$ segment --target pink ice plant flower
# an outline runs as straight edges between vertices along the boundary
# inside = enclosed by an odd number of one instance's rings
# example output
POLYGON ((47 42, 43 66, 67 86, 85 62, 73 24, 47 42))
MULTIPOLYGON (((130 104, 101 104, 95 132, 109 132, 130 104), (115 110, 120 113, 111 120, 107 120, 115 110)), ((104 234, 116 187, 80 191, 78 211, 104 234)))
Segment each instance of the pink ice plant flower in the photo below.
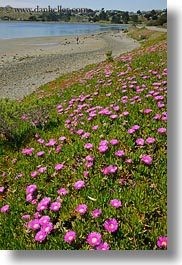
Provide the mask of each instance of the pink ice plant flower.
POLYGON ((145 142, 144 139, 140 138, 139 137, 136 141, 136 144, 140 146, 143 146, 145 142))
POLYGON ((94 161, 94 156, 88 155, 85 157, 86 160, 90 162, 93 161, 94 161))
POLYGON ((39 223, 40 225, 44 225, 50 222, 50 217, 45 215, 43 216, 39 219, 39 223))
POLYGON ((116 139, 112 139, 111 141, 110 139, 110 144, 115 145, 117 145, 119 141, 116 139))
POLYGON ((34 148, 30 148, 28 149, 23 149, 22 152, 23 154, 28 155, 32 155, 32 154, 34 150, 34 148))
POLYGON ((157 241, 157 246, 160 248, 167 248, 168 246, 168 238, 166 237, 159 237, 159 239, 157 241))
POLYGON ((47 169, 47 167, 40 167, 38 171, 41 173, 44 173, 47 169))
POLYGON ((50 206, 50 210, 55 211, 53 212, 59 211, 59 210, 61 206, 62 205, 58 202, 53 202, 50 206))
POLYGON ((149 137, 146 139, 146 143, 151 144, 153 144, 155 141, 155 139, 151 137, 149 137))
POLYGON ((89 245, 94 246, 100 245, 101 241, 101 234, 97 232, 92 232, 88 235, 87 239, 87 243, 88 241, 89 245))
POLYGON ((101 145, 101 147, 100 145, 98 149, 100 153, 103 153, 107 151, 108 150, 108 146, 106 145, 101 145))
POLYGON ((3 192, 5 188, 2 186, 0 188, 0 192, 3 192))
POLYGON ((135 125, 131 128, 134 130, 135 130, 135 131, 140 129, 140 126, 139 125, 135 125))
POLYGON ((37 171, 33 171, 31 174, 32 177, 37 177, 38 173, 37 171))
POLYGON ((41 227, 41 231, 45 233, 46 235, 51 233, 51 232, 53 229, 53 224, 50 222, 49 222, 45 224, 41 227))
POLYGON ((104 227, 107 231, 111 232, 115 232, 118 228, 118 224, 117 220, 113 218, 112 220, 112 218, 107 220, 104 222, 104 227))
POLYGON ((88 143, 84 145, 85 150, 86 149, 90 149, 93 148, 93 145, 90 143, 88 143))
POLYGON ((44 155, 46 153, 44 151, 40 151, 36 153, 36 157, 37 155, 39 157, 44 155))
POLYGON ((57 171, 61 170, 64 166, 63 164, 57 164, 55 167, 56 172, 57 171))
POLYGON ((148 114, 153 111, 150 109, 146 109, 145 108, 144 113, 148 114))
POLYGON ((56 144, 56 140, 54 139, 50 139, 48 143, 45 144, 45 146, 54 146, 56 144))
POLYGON ((100 146, 107 146, 108 142, 107 140, 103 140, 100 142, 100 146))
POLYGON ((57 191, 59 195, 64 195, 68 194, 68 190, 65 189, 65 188, 61 188, 57 191))
POLYGON ((158 128, 157 132, 158 130, 158 133, 162 134, 166 133, 167 129, 165 128, 158 128))
POLYGON ((121 157, 125 155, 124 151, 123 150, 119 150, 115 152, 115 155, 119 157, 121 157))
POLYGON ((96 247, 96 250, 102 251, 106 251, 110 249, 110 248, 107 242, 104 242, 102 243, 96 247))
POLYGON ((149 156, 144 155, 144 157, 143 155, 141 159, 142 161, 143 162, 148 165, 150 165, 152 162, 152 158, 149 156))
POLYGON ((45 240, 47 235, 46 234, 46 233, 40 230, 41 231, 37 232, 37 234, 35 236, 35 240, 39 242, 41 242, 45 240))
POLYGON ((26 191, 27 193, 31 193, 31 194, 37 190, 37 186, 34 184, 27 186, 26 191))
POLYGON ((121 205, 121 201, 117 200, 118 199, 114 199, 110 201, 110 205, 115 208, 119 208, 121 205))
POLYGON ((131 134, 135 132, 135 130, 131 128, 131 129, 128 130, 128 134, 131 134))
POLYGON ((75 181, 74 188, 78 190, 84 187, 85 186, 85 182, 82 180, 78 180, 76 183, 75 181))
POLYGON ((28 225, 30 229, 31 228, 33 230, 38 230, 40 228, 40 224, 38 219, 34 219, 30 221, 29 221, 28 225))
POLYGON ((101 209, 96 209, 92 211, 92 216, 93 218, 97 218, 101 215, 102 211, 101 209))
POLYGON ((86 213, 87 209, 87 205, 83 204, 82 204, 78 205, 78 207, 76 209, 76 210, 80 215, 84 215, 86 213))
POLYGON ((75 240, 76 236, 76 233, 74 231, 71 231, 67 232, 64 236, 64 241, 70 243, 75 240))
POLYGON ((10 208, 9 205, 5 205, 3 206, 2 206, 0 211, 1 213, 5 213, 5 212, 9 211, 10 208))

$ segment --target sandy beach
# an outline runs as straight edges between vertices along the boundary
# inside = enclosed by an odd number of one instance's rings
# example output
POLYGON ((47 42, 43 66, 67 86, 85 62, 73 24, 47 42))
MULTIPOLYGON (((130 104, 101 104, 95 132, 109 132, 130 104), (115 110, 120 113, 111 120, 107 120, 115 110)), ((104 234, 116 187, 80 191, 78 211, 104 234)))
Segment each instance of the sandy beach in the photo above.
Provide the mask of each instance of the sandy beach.
POLYGON ((36 90, 40 86, 53 80, 60 76, 61 74, 70 72, 81 69, 87 65, 100 62, 106 60, 106 52, 111 49, 113 53, 113 57, 116 57, 123 53, 128 52, 139 47, 139 43, 128 37, 121 31, 109 31, 107 32, 98 33, 90 35, 83 35, 79 36, 79 44, 76 43, 75 36, 55 37, 46 37, 22 39, 0 40, 0 98, 7 97, 11 99, 15 99, 22 98, 36 90))

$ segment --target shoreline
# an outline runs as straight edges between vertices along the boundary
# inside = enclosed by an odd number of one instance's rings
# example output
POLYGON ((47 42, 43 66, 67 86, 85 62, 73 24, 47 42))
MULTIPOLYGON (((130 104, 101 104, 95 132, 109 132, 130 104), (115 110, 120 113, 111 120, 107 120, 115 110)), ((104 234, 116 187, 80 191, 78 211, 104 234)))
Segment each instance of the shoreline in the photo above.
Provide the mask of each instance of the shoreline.
POLYGON ((76 43, 75 36, 71 35, 56 37, 39 37, 19 39, 14 39, 0 40, 0 98, 21 99, 37 89, 42 85, 54 80, 63 74, 82 69, 87 65, 101 62, 106 59, 106 53, 108 50, 112 50, 113 57, 117 57, 121 54, 132 50, 139 47, 139 43, 125 35, 122 31, 112 31, 107 31, 84 35, 79 35, 79 44, 76 43))

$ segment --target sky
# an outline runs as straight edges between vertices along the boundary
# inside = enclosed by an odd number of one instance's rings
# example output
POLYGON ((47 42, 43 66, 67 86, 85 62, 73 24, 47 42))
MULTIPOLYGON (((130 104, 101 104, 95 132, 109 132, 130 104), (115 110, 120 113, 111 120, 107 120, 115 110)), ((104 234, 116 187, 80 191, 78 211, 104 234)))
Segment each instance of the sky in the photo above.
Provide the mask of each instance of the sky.
POLYGON ((126 11, 135 11, 140 10, 142 11, 156 9, 165 9, 167 6, 167 0, 35 0, 37 1, 31 0, 0 0, 0 6, 4 6, 9 5, 13 7, 25 7, 36 8, 37 5, 42 8, 46 8, 50 5, 51 8, 57 8, 58 5, 63 7, 61 8, 90 8, 94 10, 100 10, 102 7, 106 10, 113 10, 111 9, 126 11))

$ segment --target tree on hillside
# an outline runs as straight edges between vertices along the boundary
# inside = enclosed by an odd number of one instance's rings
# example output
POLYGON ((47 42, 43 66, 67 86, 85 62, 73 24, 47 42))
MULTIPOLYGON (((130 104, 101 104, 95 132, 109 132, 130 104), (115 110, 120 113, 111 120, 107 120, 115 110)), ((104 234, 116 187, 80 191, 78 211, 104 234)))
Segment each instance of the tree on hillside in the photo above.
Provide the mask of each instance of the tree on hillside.
POLYGON ((129 20, 129 12, 127 11, 125 12, 123 12, 122 18, 124 23, 127 24, 129 20))
POLYGON ((133 15, 130 17, 131 21, 133 21, 134 23, 138 23, 138 16, 137 15, 133 15))

